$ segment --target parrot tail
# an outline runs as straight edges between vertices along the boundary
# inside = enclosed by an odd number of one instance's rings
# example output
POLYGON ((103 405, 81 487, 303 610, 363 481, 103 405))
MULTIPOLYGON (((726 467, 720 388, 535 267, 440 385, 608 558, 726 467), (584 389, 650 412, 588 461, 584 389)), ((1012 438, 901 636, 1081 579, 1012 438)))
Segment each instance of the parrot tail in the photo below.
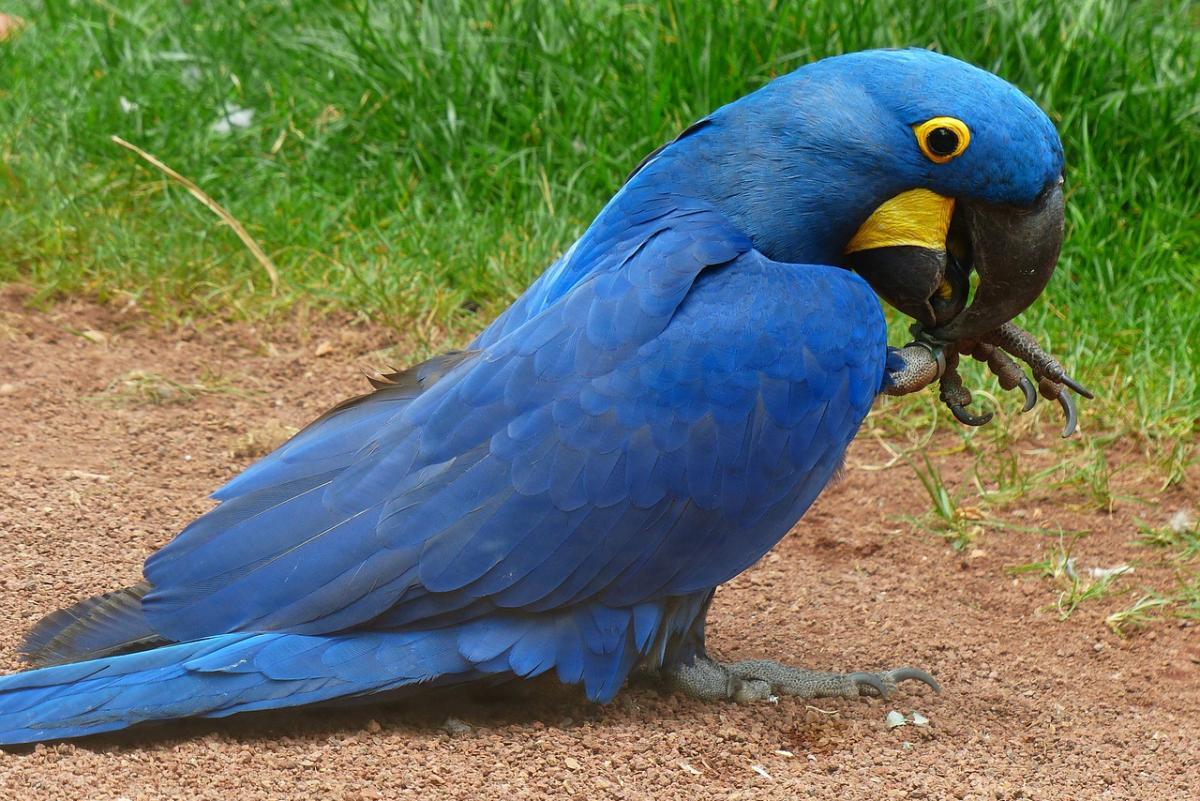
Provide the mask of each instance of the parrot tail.
POLYGON ((145 581, 136 585, 82 600, 67 608, 52 613, 41 619, 26 637, 21 647, 22 657, 36 668, 97 658, 166 643, 149 624, 142 611, 142 599, 150 587, 145 581))
POLYGON ((0 676, 0 746, 77 737, 122 729, 139 723, 187 717, 222 717, 238 713, 326 702, 345 702, 361 696, 450 685, 482 679, 530 678, 553 670, 564 684, 580 684, 591 701, 606 702, 614 697, 637 662, 649 667, 691 657, 701 635, 711 590, 623 609, 589 604, 546 613, 499 612, 451 626, 426 630, 377 629, 317 635, 270 632, 233 633, 0 676))
POLYGON ((142 722, 193 716, 221 717, 245 711, 282 708, 392 690, 455 674, 462 680, 478 675, 459 653, 454 629, 425 632, 365 632, 331 636, 312 636, 276 633, 236 633, 92 660, 44 668, 0 677, 0 746, 76 737, 117 730, 142 722))

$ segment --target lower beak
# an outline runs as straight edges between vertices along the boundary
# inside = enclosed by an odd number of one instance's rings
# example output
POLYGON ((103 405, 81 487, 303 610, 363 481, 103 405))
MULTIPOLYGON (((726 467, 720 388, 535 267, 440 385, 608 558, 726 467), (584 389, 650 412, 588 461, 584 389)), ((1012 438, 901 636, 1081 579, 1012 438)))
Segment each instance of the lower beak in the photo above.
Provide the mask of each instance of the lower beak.
POLYGON ((909 191, 885 203, 865 222, 847 248, 846 265, 860 273, 883 299, 918 321, 926 335, 946 343, 977 339, 1016 317, 1042 293, 1055 268, 1063 238, 1063 198, 1060 180, 1046 189, 1028 206, 999 205, 978 201, 958 201, 923 190, 909 191), (978 285, 971 295, 970 273, 978 274, 978 285))

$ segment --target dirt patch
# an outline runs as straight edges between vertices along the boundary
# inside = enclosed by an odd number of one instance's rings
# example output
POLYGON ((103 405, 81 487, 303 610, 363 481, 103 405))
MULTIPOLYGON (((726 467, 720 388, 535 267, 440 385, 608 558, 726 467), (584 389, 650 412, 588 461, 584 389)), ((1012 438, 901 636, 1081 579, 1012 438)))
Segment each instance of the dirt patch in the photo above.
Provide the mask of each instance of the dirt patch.
MULTIPOLYGON (((1163 521, 1177 509, 1198 509, 1196 476, 1161 495, 1132 470, 1112 512, 1067 489, 1006 513, 1019 529, 986 529, 961 551, 904 518, 930 505, 912 471, 902 463, 880 471, 889 454, 869 439, 855 444, 844 480, 827 491, 803 522, 767 558, 720 591, 710 619, 710 649, 726 659, 766 655, 814 667, 862 669, 909 663, 929 668, 947 688, 939 697, 917 689, 890 701, 705 705, 637 683, 603 708, 543 681, 514 697, 450 697, 410 707, 307 711, 175 724, 129 734, 0 754, 0 797, 26 799, 137 799, 676 798, 1183 799, 1200 788, 1200 627, 1170 616, 1121 638, 1104 626, 1105 615, 1131 604, 1143 586, 1167 590, 1181 569, 1136 544, 1136 520, 1163 521), (1042 559, 1059 528, 1093 532, 1073 547, 1076 568, 1136 565, 1109 596, 1085 602, 1064 622, 1053 607, 1060 587, 1036 575, 1013 577, 1006 568, 1042 559), (888 729, 884 715, 890 710, 924 714, 930 725, 888 729)), ((270 446, 332 404, 365 388, 363 369, 387 367, 388 332, 342 320, 271 328, 218 324, 167 332, 117 311, 77 302, 28 313, 11 294, 0 299, 0 543, 0 669, 19 669, 14 651, 24 630, 42 615, 78 598, 133 583, 144 557, 210 504, 205 495, 270 446)), ((1034 462, 1058 459, 1049 425, 1046 441, 1012 446, 1034 462)), ((963 458, 950 455, 939 462, 948 474, 963 458)), ((1137 458, 1114 446, 1109 461, 1137 458)))

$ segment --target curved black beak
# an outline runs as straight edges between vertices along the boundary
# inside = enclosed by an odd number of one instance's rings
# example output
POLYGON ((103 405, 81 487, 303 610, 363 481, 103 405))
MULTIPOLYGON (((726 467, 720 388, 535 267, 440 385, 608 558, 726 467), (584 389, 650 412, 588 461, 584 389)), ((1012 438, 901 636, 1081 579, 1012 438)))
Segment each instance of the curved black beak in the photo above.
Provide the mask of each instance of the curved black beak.
POLYGON ((947 343, 978 339, 1016 317, 1041 294, 1055 269, 1063 237, 1064 210, 1061 179, 1043 191, 1030 206, 997 205, 979 201, 955 201, 943 245, 891 244, 854 250, 846 255, 847 266, 860 273, 885 301, 918 321, 927 336, 947 343), (970 272, 978 274, 978 284, 972 296, 970 289, 970 272))
POLYGON ((1015 318, 1038 298, 1048 283, 1057 263, 1063 239, 1064 221, 1064 204, 1061 179, 1041 193, 1029 207, 1000 206, 978 202, 959 203, 951 229, 951 237, 961 225, 970 249, 970 265, 980 278, 970 306, 949 320, 928 331, 929 335, 948 342, 978 338, 1015 318))

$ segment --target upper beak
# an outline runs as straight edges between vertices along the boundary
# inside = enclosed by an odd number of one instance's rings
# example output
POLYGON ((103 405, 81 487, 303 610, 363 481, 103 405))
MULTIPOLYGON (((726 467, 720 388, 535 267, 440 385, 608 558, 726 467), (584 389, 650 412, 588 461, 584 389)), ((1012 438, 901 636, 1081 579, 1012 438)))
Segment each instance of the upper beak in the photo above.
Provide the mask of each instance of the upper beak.
POLYGON ((1053 273, 1062 243, 1064 210, 1061 179, 1047 188, 1028 206, 1001 205, 972 200, 958 201, 923 190, 908 191, 884 204, 865 222, 847 248, 846 264, 860 273, 883 299, 918 321, 926 334, 944 342, 977 339, 1017 316, 1041 294, 1053 273), (970 272, 978 274, 978 285, 971 297, 970 272))

